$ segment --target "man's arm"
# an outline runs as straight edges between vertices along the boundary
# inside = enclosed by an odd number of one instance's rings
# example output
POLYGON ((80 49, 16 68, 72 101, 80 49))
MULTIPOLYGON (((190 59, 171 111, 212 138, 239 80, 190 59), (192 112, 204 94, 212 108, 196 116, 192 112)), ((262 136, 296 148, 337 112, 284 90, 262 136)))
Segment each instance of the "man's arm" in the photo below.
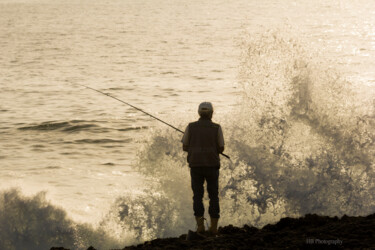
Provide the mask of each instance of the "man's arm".
POLYGON ((219 152, 217 153, 222 153, 224 150, 224 140, 223 133, 220 125, 218 132, 218 150, 219 152))
POLYGON ((181 141, 183 144, 183 151, 184 151, 188 152, 189 144, 189 126, 187 126, 185 130, 184 136, 183 137, 181 141))

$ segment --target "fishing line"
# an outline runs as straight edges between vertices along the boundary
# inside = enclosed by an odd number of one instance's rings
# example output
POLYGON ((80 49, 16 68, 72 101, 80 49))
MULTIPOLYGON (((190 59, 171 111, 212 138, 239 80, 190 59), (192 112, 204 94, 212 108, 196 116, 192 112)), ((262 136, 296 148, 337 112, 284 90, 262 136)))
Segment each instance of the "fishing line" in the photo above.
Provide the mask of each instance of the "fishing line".
MULTIPOLYGON (((101 91, 84 85, 75 83, 78 85, 92 90, 109 97, 114 99, 135 109, 157 120, 172 128, 181 133, 184 134, 184 132, 183 131, 168 123, 162 120, 147 112, 129 103, 122 100, 107 93, 105 93, 101 91)), ((230 160, 230 157, 227 155, 223 153, 219 153, 228 159, 230 160)))

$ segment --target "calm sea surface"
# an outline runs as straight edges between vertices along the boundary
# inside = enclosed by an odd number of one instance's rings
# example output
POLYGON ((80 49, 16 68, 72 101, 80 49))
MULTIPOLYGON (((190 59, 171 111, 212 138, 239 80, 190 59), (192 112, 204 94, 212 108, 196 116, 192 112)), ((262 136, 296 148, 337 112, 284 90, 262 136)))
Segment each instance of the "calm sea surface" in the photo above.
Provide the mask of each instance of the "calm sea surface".
POLYGON ((144 179, 131 168, 136 158, 136 152, 152 129, 165 126, 121 103, 75 84, 83 84, 103 91, 141 108, 182 129, 195 115, 199 101, 210 101, 214 103, 216 117, 230 116, 240 100, 241 90, 238 84, 238 69, 241 62, 241 40, 246 35, 259 36, 267 30, 274 29, 280 33, 290 33, 291 37, 300 39, 306 50, 318 53, 349 80, 368 91, 375 90, 375 1, 369 0, 351 1, 347 0, 309 1, 269 1, 240 0, 236 1, 112 0, 78 1, 18 1, 0 0, 0 189, 19 188, 24 194, 33 194, 39 191, 47 191, 47 198, 67 211, 69 216, 77 221, 95 223, 99 221, 117 195, 141 187, 144 179))

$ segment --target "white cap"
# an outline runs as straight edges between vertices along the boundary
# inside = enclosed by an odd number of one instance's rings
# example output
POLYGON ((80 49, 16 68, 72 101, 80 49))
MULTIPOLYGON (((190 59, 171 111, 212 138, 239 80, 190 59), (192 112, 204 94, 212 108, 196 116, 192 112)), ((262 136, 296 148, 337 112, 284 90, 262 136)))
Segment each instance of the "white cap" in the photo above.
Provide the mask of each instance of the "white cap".
POLYGON ((203 102, 199 105, 198 112, 200 116, 203 113, 213 113, 213 107, 211 103, 209 102, 203 102))

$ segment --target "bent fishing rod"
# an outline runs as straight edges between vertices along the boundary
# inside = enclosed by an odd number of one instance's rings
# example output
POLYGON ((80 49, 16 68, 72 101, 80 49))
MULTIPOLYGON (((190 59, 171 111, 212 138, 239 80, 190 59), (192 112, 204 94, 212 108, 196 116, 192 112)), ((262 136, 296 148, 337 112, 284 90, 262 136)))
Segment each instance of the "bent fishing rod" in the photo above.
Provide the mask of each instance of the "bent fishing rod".
MULTIPOLYGON (((80 84, 76 84, 78 85, 87 88, 109 97, 116 100, 133 108, 155 119, 161 122, 179 132, 183 134, 185 133, 183 131, 168 123, 162 120, 147 112, 129 103, 122 100, 107 93, 105 93, 99 90, 87 86, 80 84)), ((223 153, 219 153, 228 159, 230 159, 231 158, 227 155, 223 153)))

